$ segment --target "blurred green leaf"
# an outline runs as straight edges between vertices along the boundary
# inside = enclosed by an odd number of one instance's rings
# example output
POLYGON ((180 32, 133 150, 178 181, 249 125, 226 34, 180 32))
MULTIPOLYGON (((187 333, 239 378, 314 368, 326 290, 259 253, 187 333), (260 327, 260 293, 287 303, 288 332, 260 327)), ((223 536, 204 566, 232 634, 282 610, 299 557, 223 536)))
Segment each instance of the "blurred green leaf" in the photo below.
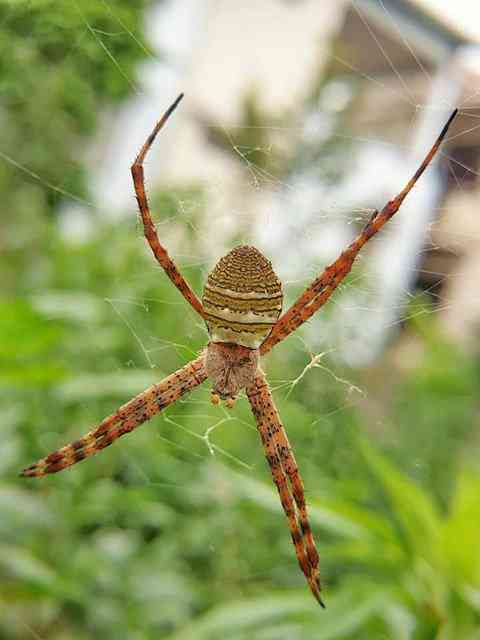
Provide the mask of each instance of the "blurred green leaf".
POLYGON ((377 454, 365 439, 359 439, 359 446, 370 468, 380 482, 391 503, 392 511, 404 537, 405 542, 410 551, 429 558, 436 564, 439 560, 437 554, 439 550, 438 539, 440 532, 440 518, 432 499, 416 485, 401 474, 384 458, 377 454))
POLYGON ((296 593, 277 595, 265 594, 260 598, 234 602, 226 606, 217 607, 185 629, 169 637, 169 640, 199 640, 206 638, 213 640, 227 637, 232 638, 244 637, 243 633, 248 633, 248 637, 259 638, 271 627, 280 629, 284 627, 275 627, 280 620, 290 620, 301 619, 303 623, 298 632, 300 638, 309 638, 313 632, 318 640, 330 640, 348 637, 347 634, 355 633, 385 602, 385 597, 372 586, 359 589, 357 585, 353 585, 330 597, 327 610, 321 610, 315 606, 310 597, 300 596, 296 593))
POLYGON ((36 588, 49 588, 53 585, 55 577, 53 573, 46 563, 33 556, 31 552, 12 545, 1 544, 0 547, 0 573, 4 575, 4 580, 9 580, 16 579, 36 588))
POLYGON ((440 530, 442 558, 445 568, 450 574, 452 582, 464 585, 467 590, 475 585, 480 586, 480 548, 478 530, 480 526, 480 476, 473 473, 469 470, 465 470, 457 479, 456 489, 452 499, 450 513, 440 530))

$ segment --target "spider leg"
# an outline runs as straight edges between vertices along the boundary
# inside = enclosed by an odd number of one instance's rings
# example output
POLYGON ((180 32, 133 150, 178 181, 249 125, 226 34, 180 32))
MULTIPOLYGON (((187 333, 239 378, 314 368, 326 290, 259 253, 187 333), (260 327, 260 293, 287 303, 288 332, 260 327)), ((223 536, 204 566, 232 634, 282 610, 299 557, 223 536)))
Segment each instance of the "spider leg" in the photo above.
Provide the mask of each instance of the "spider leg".
POLYGON ((324 272, 312 282, 306 290, 297 300, 279 319, 268 336, 260 347, 260 354, 264 354, 294 331, 325 304, 333 292, 351 269, 354 261, 361 249, 385 224, 398 210, 406 197, 430 163, 437 152, 450 126, 458 111, 455 109, 434 144, 413 176, 399 194, 387 203, 381 211, 375 211, 358 236, 339 257, 335 262, 325 268, 324 272))
POLYGON ((137 396, 122 406, 114 413, 103 420, 98 426, 76 441, 61 448, 23 470, 20 475, 27 477, 38 477, 60 471, 82 460, 95 454, 113 443, 116 439, 133 430, 176 401, 183 395, 203 382, 207 377, 204 366, 203 355, 186 365, 157 384, 153 385, 137 396))
POLYGON ((174 102, 167 110, 157 123, 138 154, 131 168, 135 191, 138 204, 143 224, 145 237, 149 244, 156 259, 172 282, 200 316, 204 317, 204 310, 201 302, 185 280, 166 250, 160 242, 155 225, 151 217, 145 186, 143 162, 158 133, 162 128, 183 97, 181 93, 174 102))
POLYGON ((321 587, 319 579, 318 568, 319 559, 308 518, 303 485, 289 442, 263 373, 258 371, 254 381, 246 390, 247 394, 257 425, 274 482, 277 487, 281 503, 287 519, 298 562, 303 573, 315 598, 324 607, 320 594, 321 587))
POLYGON ((304 536, 307 554, 314 572, 318 572, 319 557, 308 518, 307 508, 305 499, 303 482, 301 478, 294 454, 288 439, 286 431, 277 413, 278 425, 279 429, 274 434, 275 439, 282 466, 289 479, 294 499, 298 510, 301 528, 304 536))

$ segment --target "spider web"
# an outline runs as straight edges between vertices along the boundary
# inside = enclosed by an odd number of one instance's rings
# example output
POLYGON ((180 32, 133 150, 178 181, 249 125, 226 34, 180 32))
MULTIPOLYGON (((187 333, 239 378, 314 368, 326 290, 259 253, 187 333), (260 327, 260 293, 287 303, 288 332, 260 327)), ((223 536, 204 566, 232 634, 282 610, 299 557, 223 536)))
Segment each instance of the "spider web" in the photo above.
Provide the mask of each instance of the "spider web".
MULTIPOLYGON (((324 250, 317 245, 324 241, 320 235, 314 234, 317 257, 314 264, 306 267, 300 257, 304 248, 311 243, 312 229, 320 229, 328 222, 346 221, 347 225, 354 226, 372 212, 370 208, 353 207, 342 203, 337 189, 327 195, 329 205, 318 205, 318 193, 307 193, 311 186, 305 177, 293 172, 280 175, 265 167, 265 163, 255 161, 254 156, 267 158, 275 154, 274 145, 269 142, 250 146, 237 143, 232 132, 260 130, 273 137, 285 136, 301 143, 303 139, 316 134, 322 143, 322 127, 328 127, 328 123, 315 122, 315 114, 307 112, 307 124, 298 122, 293 126, 206 123, 206 128, 213 131, 222 130, 230 149, 241 165, 239 185, 255 205, 260 204, 260 222, 252 221, 252 213, 237 207, 232 211, 227 211, 225 206, 231 204, 232 193, 225 194, 224 184, 214 179, 205 185, 208 202, 214 202, 206 221, 194 222, 191 213, 197 206, 195 200, 177 199, 178 212, 175 216, 157 223, 161 236, 166 238, 165 244, 169 247, 170 235, 178 234, 175 257, 183 266, 202 265, 207 272, 214 261, 205 256, 214 243, 216 255, 221 256, 233 236, 243 242, 256 242, 268 247, 275 256, 275 267, 284 278, 287 289, 293 285, 303 286, 320 271, 327 255, 334 257, 350 236, 344 229, 339 232, 340 238, 326 236, 331 246, 324 250), (291 255, 273 227, 278 226, 287 236, 291 229, 279 216, 297 204, 305 209, 305 200, 309 207, 310 217, 295 230, 296 247, 291 255), (188 225, 197 240, 197 254, 192 256, 191 247, 187 256, 181 252, 182 239, 176 228, 188 225), (286 265, 280 262, 287 252, 286 265), (213 219, 216 233, 210 231, 213 219)), ((327 364, 328 356, 342 350, 341 345, 327 347, 337 341, 330 325, 319 322, 313 328, 313 333, 326 328, 325 335, 320 344, 326 350, 317 350, 318 343, 309 331, 302 337, 291 339, 297 341, 295 347, 304 352, 305 366, 296 376, 274 382, 274 388, 284 389, 290 395, 306 376, 313 375, 316 369, 321 369, 345 387, 347 396, 365 393, 353 383, 336 374, 333 368, 327 364)), ((153 312, 153 305, 175 305, 182 309, 183 303, 158 298, 135 300, 123 298, 105 300, 113 309, 112 321, 123 322, 140 348, 140 361, 134 364, 155 368, 163 350, 170 349, 193 353, 186 344, 142 335, 142 328, 129 321, 129 308, 140 306, 147 314, 153 312)), ((386 61, 397 81, 394 91, 398 98, 410 106, 413 114, 410 134, 414 130, 413 115, 427 106, 417 103, 401 69, 397 68, 376 35, 371 23, 357 4, 353 1, 352 9, 359 17, 367 33, 386 61)), ((77 209, 72 209, 68 201, 99 211, 102 215, 108 212, 103 203, 86 200, 55 185, 50 184, 8 155, 0 152, 1 158, 25 174, 25 179, 37 180, 64 196, 67 203, 64 223, 69 233, 78 222, 77 209)), ((136 99, 150 101, 149 110, 153 116, 158 115, 158 103, 132 79, 128 77, 99 35, 105 36, 85 19, 85 27, 132 89, 132 103, 137 107, 136 99)), ((358 275, 340 288, 353 290, 353 295, 344 303, 341 290, 328 305, 340 307, 339 315, 359 309, 355 295, 366 299, 372 283, 358 275)), ((426 69, 384 3, 378 0, 388 22, 428 83, 432 83, 432 76, 426 69)), ((450 307, 449 300, 434 292, 436 306, 424 305, 412 312, 404 309, 404 300, 393 324, 402 324, 414 314, 439 314, 450 307)), ((459 191, 467 191, 463 184, 472 175, 479 175, 473 167, 449 157, 447 152, 443 150, 442 155, 450 160, 448 169, 459 191)), ((333 101, 342 102, 342 93, 349 91, 335 80, 326 85, 320 97, 320 107, 333 101)), ((366 82, 385 88, 385 84, 360 68, 356 68, 340 56, 328 54, 340 64, 366 82)), ((226 414, 205 429, 204 433, 190 436, 204 440, 209 455, 217 450, 210 440, 210 435, 218 427, 235 418, 226 414)), ((357 147, 374 142, 390 148, 392 143, 374 140, 368 135, 355 134, 345 135, 334 131, 332 139, 346 139, 357 147)), ((113 132, 123 132, 125 119, 133 124, 135 146, 125 154, 132 157, 141 137, 132 121, 130 109, 127 115, 120 113, 118 125, 114 125, 113 132)), ((176 12, 171 7, 157 9, 166 13, 165 18, 159 20, 160 38, 165 37, 164 27, 176 12)), ((169 135, 167 131, 158 146, 158 155, 169 156, 169 135)), ((112 174, 98 187, 98 193, 104 196, 107 181, 112 192, 117 192, 118 183, 112 184, 112 174)), ((151 167, 157 159, 154 151, 149 168, 159 173, 170 173, 166 160, 157 167, 151 167)), ((469 134, 480 126, 475 124, 476 113, 469 113, 474 124, 457 133, 456 137, 469 134)), ((174 87, 186 71, 181 68, 176 78, 166 75, 165 85, 174 87)), ((135 34, 129 32, 118 17, 119 27, 124 29, 122 37, 134 39, 142 47, 135 34)), ((118 178, 131 193, 128 169, 118 178)), ((475 95, 474 90, 459 107, 466 112, 475 95)), ((107 148, 106 161, 107 166, 117 147, 115 142, 107 148)), ((153 64, 160 64, 157 53, 148 49, 147 53, 153 64)), ((113 6, 104 1, 105 11, 115 13, 113 6)), ((379 206, 387 200, 383 195, 372 206, 379 206)), ((410 288, 404 291, 405 299, 414 296, 410 288)), ((142 130, 148 130, 148 120, 144 119, 141 124, 142 130)), ((429 234, 438 222, 435 218, 429 225, 429 234)), ((188 11, 188 3, 183 4, 180 13, 188 11)), ((167 89, 162 85, 159 91, 163 98, 167 89)), ((137 227, 137 235, 140 243, 142 239, 141 229, 137 227)), ((127 213, 133 218, 135 211, 133 205, 127 213)), ((240 465, 248 467, 247 461, 237 460, 240 465)), ((457 249, 451 248, 452 255, 459 255, 457 249)), ((185 42, 177 46, 181 53, 185 42)), ((385 192, 395 193, 390 186, 385 192)), ((192 397, 187 403, 198 402, 192 397)), ((461 232, 455 230, 455 235, 462 236, 461 232)), ((203 330, 197 321, 198 332, 203 330)), ((428 272, 432 276, 444 274, 428 272)), ((443 102, 437 108, 445 109, 443 102)), ((222 455, 229 456, 228 452, 222 451, 222 455)), ((237 165, 233 171, 239 172, 237 165)))
MULTIPOLYGON (((251 94, 263 107, 254 114, 240 89, 237 103, 226 104, 214 72, 206 81, 214 97, 201 103, 198 86, 208 66, 223 46, 228 57, 240 57, 224 31, 229 15, 222 15, 203 38, 190 36, 206 23, 207 15, 186 1, 151 9, 149 61, 138 78, 129 78, 108 48, 108 37, 85 19, 85 30, 109 58, 120 76, 131 88, 131 99, 115 116, 88 156, 103 167, 92 181, 93 197, 87 200, 48 182, 0 149, 0 160, 16 167, 26 180, 38 181, 64 196, 62 224, 67 235, 88 236, 93 232, 84 214, 86 209, 130 225, 140 245, 143 241, 141 228, 130 221, 137 219, 128 167, 155 118, 177 90, 191 86, 193 96, 162 136, 145 167, 152 194, 161 176, 162 186, 193 182, 201 184, 203 195, 172 189, 176 212, 157 221, 160 236, 181 268, 199 267, 206 273, 233 243, 253 243, 269 255, 286 286, 288 302, 336 256, 372 212, 400 190, 434 138, 423 135, 419 123, 424 113, 437 110, 445 115, 454 105, 448 97, 434 94, 438 66, 429 68, 398 20, 381 0, 375 3, 383 11, 384 24, 381 30, 361 2, 352 2, 348 18, 363 28, 362 36, 383 63, 384 76, 367 71, 327 45, 310 45, 316 55, 323 54, 322 71, 329 66, 336 71, 316 87, 297 88, 297 97, 308 96, 303 102, 288 101, 290 75, 286 71, 282 94, 277 94, 281 82, 263 91, 269 60, 259 62, 259 88, 251 94), (349 130, 344 124, 344 113, 368 111, 383 92, 390 94, 390 105, 401 104, 407 125, 383 139, 371 119, 354 118, 349 130), (406 69, 388 51, 392 39, 411 63, 406 69), (202 53, 195 69, 192 59, 197 51, 202 53), (411 86, 412 68, 420 88, 411 86), (159 54, 159 45, 168 52, 167 61, 159 54), (323 159, 328 171, 317 173, 323 159), (394 165, 399 175, 387 175, 394 165), (408 169, 399 170, 408 157, 408 169), (418 94, 429 101, 418 102, 418 94)), ((393 313, 383 316, 375 298, 383 283, 381 244, 391 235, 389 247, 395 246, 395 219, 360 260, 360 265, 319 315, 282 347, 283 373, 270 380, 276 397, 287 403, 310 378, 320 389, 327 379, 337 387, 340 403, 331 411, 339 414, 364 401, 367 391, 345 364, 366 364, 372 352, 374 362, 400 333, 396 330, 416 316, 436 316, 459 333, 452 319, 459 311, 460 296, 451 295, 463 277, 461 260, 468 236, 472 246, 480 236, 477 231, 463 231, 441 216, 447 207, 441 183, 426 176, 426 185, 418 184, 415 190, 434 194, 415 201, 431 208, 417 253, 403 264, 410 274, 393 298, 393 313), (447 274, 431 267, 422 257, 436 246, 438 236, 457 266, 447 274), (379 338, 365 350, 355 350, 355 345, 370 334, 357 328, 376 322, 379 338), (377 270, 368 268, 369 260, 377 260, 377 270), (295 353, 290 371, 288 350, 295 353), (448 287, 438 285, 446 278, 448 287)), ((183 401, 180 412, 174 406, 157 419, 153 428, 143 427, 137 435, 145 446, 152 436, 185 455, 183 463, 195 465, 216 458, 248 475, 262 461, 253 421, 224 408, 212 408, 206 390, 194 392, 183 401), (228 429, 236 429, 258 447, 258 454, 247 460, 217 436, 228 429), (182 433, 181 439, 165 436, 164 426, 182 433), (191 429, 191 417, 197 421, 197 429, 191 429)), ((165 354, 178 354, 179 364, 195 354, 194 344, 207 337, 205 329, 183 301, 172 297, 107 297, 97 302, 111 308, 111 322, 120 323, 139 348, 135 362, 117 362, 118 369, 140 370, 136 380, 156 380, 165 354), (151 333, 150 317, 166 306, 189 316, 192 334, 172 340, 151 333)), ((446 149, 441 152, 452 192, 468 204, 477 164, 468 156, 454 156, 446 149)), ((451 138, 469 137, 480 127, 475 106, 476 90, 460 95, 461 126, 451 138)), ((115 455, 126 457, 137 482, 158 485, 126 445, 115 447, 115 455)), ((263 8, 248 9, 261 24, 279 9, 273 1, 263 8)), ((157 265, 138 256, 136 265, 161 278, 157 265)), ((140 41, 119 21, 119 37, 140 41)), ((317 429, 330 415, 326 412, 311 421, 311 430, 317 429)), ((337 31, 341 33, 343 14, 330 17, 337 31)), ((172 491, 191 491, 191 487, 171 482, 172 491)), ((314 68, 311 51, 305 54, 304 64, 314 68)), ((115 14, 115 5, 103 0, 106 12, 115 14)), ((222 74, 230 99, 235 93, 222 74)), ((24 629, 33 638, 41 637, 30 627, 24 629)), ((248 60, 242 69, 247 78, 248 60)), ((75 388, 64 389, 74 397, 75 388)))

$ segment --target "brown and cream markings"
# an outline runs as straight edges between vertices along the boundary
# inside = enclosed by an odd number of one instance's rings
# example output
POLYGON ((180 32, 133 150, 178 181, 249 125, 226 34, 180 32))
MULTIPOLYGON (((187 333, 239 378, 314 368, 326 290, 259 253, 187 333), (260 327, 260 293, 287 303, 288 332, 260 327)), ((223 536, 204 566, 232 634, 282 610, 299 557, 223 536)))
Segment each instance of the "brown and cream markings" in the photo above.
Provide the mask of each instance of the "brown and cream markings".
POLYGON ((221 258, 209 275, 205 287, 202 301, 205 314, 205 318, 212 342, 229 342, 256 350, 270 333, 281 313, 283 297, 281 283, 272 268, 271 262, 255 247, 243 245, 235 248, 225 256, 221 258))

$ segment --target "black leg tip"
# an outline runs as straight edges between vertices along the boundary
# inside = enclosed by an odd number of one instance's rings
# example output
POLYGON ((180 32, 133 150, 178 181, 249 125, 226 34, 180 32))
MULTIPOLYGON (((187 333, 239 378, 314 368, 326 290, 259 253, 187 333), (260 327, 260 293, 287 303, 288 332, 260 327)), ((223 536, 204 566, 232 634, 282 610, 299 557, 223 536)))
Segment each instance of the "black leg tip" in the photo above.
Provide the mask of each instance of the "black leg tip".
POLYGON ((455 108, 448 120, 443 128, 439 137, 440 140, 442 140, 446 134, 453 120, 454 120, 458 113, 458 108, 455 108))
POLYGON ((168 109, 165 115, 165 117, 168 117, 176 108, 180 102, 183 98, 185 93, 181 92, 171 106, 168 109))

